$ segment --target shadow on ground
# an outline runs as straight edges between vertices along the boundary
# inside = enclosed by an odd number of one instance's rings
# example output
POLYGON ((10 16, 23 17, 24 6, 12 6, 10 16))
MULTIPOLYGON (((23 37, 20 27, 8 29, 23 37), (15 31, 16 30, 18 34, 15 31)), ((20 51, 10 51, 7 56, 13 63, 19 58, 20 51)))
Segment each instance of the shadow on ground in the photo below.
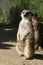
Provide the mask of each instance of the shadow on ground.
POLYGON ((0 49, 11 49, 11 47, 15 47, 16 46, 12 44, 8 44, 0 43, 0 49))
POLYGON ((34 59, 43 60, 43 55, 41 54, 35 54, 34 57, 34 59))
POLYGON ((5 42, 12 41, 16 41, 16 38, 17 30, 13 28, 8 28, 4 27, 6 28, 0 28, 0 42, 5 42))

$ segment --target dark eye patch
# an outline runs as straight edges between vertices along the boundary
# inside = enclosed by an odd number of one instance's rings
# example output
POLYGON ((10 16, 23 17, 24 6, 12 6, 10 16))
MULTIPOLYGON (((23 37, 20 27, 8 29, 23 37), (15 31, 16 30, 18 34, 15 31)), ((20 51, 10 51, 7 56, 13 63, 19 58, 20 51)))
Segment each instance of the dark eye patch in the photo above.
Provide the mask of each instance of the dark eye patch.
POLYGON ((24 11, 23 14, 25 13, 24 11))
POLYGON ((27 12, 26 15, 29 15, 30 13, 31 12, 27 12))
POLYGON ((25 17, 30 16, 28 15, 32 12, 28 12, 23 16, 25 17))

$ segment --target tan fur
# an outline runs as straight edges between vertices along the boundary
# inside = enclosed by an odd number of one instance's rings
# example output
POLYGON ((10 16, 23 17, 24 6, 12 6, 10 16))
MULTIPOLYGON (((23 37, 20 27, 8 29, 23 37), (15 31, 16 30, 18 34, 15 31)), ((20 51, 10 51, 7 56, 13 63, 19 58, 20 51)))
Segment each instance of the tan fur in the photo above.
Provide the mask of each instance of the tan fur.
POLYGON ((39 27, 38 23, 39 25, 37 18, 35 14, 33 14, 32 19, 32 23, 34 27, 35 36, 34 34, 35 40, 35 49, 38 48, 40 43, 39 42, 40 37, 39 32, 39 27))
POLYGON ((30 34, 30 37, 29 35, 27 36, 25 41, 26 45, 24 49, 24 54, 26 58, 30 58, 33 57, 34 53, 34 36, 33 38, 30 34))

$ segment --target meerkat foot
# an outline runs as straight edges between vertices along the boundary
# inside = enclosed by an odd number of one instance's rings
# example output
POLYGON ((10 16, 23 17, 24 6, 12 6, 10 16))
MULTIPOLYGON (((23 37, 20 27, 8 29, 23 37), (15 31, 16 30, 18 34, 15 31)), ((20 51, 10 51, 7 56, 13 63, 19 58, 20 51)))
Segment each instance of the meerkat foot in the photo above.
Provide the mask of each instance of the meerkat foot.
POLYGON ((30 60, 34 58, 34 53, 33 55, 29 54, 31 55, 25 56, 25 58, 26 60, 30 60))
POLYGON ((20 57, 23 57, 25 55, 23 54, 19 54, 20 57))
POLYGON ((41 46, 36 45, 35 48, 36 51, 37 49, 40 50, 42 49, 41 46))
POLYGON ((35 50, 39 49, 38 48, 38 45, 35 45, 35 50))
POLYGON ((42 49, 40 45, 38 48, 38 50, 41 50, 42 49))
POLYGON ((32 57, 25 57, 26 60, 32 60, 34 58, 32 57))
POLYGON ((19 54, 19 56, 22 56, 20 57, 24 56, 22 51, 19 50, 17 46, 16 45, 16 49, 19 54))

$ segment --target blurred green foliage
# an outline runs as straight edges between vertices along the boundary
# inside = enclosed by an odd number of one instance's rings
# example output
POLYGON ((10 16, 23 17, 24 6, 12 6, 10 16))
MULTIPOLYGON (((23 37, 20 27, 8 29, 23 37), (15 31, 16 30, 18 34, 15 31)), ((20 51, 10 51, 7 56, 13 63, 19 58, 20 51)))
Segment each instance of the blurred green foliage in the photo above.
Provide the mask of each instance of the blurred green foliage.
POLYGON ((38 14, 41 21, 43 21, 43 0, 0 0, 0 23, 13 24, 14 24, 15 27, 15 24, 17 28, 19 22, 21 18, 20 19, 20 14, 23 9, 28 9, 34 12, 38 12, 36 13, 38 14))

